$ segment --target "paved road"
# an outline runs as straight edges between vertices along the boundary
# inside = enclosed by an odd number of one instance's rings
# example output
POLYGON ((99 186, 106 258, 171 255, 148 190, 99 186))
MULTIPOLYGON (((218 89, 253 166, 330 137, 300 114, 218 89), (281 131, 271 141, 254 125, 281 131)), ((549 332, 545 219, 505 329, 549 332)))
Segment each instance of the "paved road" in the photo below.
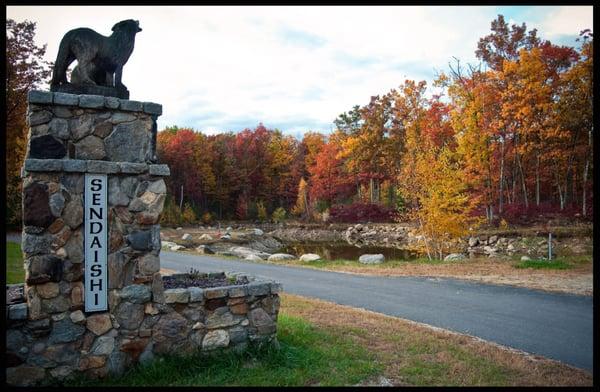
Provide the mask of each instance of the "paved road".
POLYGON ((201 271, 233 271, 271 278, 281 282, 286 292, 366 309, 472 335, 504 345, 564 362, 571 365, 591 371, 593 367, 593 308, 592 297, 550 293, 508 286, 481 284, 453 279, 417 277, 386 277, 364 276, 294 267, 238 261, 207 256, 198 256, 162 251, 161 256, 161 267, 186 272, 192 267, 201 271))

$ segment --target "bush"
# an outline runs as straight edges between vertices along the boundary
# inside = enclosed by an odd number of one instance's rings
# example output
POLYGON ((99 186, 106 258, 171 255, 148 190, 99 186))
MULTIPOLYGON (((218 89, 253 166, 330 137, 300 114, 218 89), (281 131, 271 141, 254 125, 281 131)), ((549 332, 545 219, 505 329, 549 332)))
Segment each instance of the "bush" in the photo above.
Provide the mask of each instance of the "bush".
MULTIPOLYGON (((552 217, 573 218, 579 217, 581 213, 581 207, 574 206, 570 205, 561 210, 558 204, 545 202, 547 203, 542 203, 538 206, 533 203, 526 208, 524 204, 509 204, 505 205, 501 217, 506 223, 521 225, 531 223, 534 221, 541 219, 545 220, 552 217)), ((591 219, 591 215, 587 217, 591 219)))
POLYGON ((183 210, 182 215, 182 219, 184 223, 191 224, 196 223, 197 219, 196 215, 190 204, 186 203, 183 210))
POLYGON ((268 215, 267 216, 267 211, 262 201, 258 201, 260 202, 256 203, 256 207, 257 213, 256 211, 257 217, 257 219, 262 222, 266 220, 268 215))
POLYGON ((392 222, 396 216, 396 212, 392 209, 378 204, 362 203, 355 203, 348 205, 340 205, 331 207, 329 211, 329 221, 332 222, 354 223, 361 222, 392 222))
POLYGON ((206 211, 202 216, 201 219, 204 224, 208 224, 212 223, 213 218, 210 212, 206 211))
POLYGON ((286 211, 284 208, 280 207, 279 206, 272 214, 272 218, 273 222, 278 223, 283 221, 286 217, 286 211))

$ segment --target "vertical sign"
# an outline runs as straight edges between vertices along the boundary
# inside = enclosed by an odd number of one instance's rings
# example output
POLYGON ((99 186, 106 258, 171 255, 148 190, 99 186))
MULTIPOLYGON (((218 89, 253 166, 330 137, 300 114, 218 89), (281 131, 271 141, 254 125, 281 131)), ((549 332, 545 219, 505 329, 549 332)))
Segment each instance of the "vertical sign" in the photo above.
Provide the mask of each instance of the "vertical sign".
POLYGON ((85 291, 85 312, 103 311, 107 310, 107 235, 108 231, 107 224, 107 174, 85 174, 85 185, 84 232, 85 270, 85 279, 84 283, 85 291))

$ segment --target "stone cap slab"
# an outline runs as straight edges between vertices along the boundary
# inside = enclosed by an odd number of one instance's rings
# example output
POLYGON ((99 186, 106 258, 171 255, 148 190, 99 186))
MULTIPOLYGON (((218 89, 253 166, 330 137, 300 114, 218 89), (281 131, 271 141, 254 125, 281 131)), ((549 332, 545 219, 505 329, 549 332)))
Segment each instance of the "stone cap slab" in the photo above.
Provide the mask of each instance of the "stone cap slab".
POLYGON ((108 97, 97 95, 89 95, 83 94, 81 95, 58 92, 54 92, 38 90, 32 90, 28 92, 28 100, 29 104, 47 105, 51 104, 84 108, 120 110, 125 111, 140 112, 158 116, 162 115, 162 105, 157 103, 149 102, 145 102, 108 97))
POLYGON ((146 173, 157 176, 169 176, 171 172, 167 164, 152 164, 124 162, 115 162, 95 160, 57 159, 25 159, 23 169, 26 172, 59 172, 82 173, 130 174, 142 174, 146 173))

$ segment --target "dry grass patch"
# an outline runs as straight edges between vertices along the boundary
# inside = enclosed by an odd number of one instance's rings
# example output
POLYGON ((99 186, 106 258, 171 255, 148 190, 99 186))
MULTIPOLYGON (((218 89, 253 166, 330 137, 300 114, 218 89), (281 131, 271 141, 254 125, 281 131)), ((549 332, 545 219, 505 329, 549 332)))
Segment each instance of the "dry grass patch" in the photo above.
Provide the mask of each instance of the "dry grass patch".
POLYGON ((364 310, 289 294, 282 294, 281 314, 301 317, 314 324, 336 334, 350 337, 358 344, 376 353, 378 361, 384 364, 385 370, 383 375, 395 385, 452 385, 563 386, 592 386, 593 380, 591 373, 548 359, 524 353, 467 336, 364 310))

